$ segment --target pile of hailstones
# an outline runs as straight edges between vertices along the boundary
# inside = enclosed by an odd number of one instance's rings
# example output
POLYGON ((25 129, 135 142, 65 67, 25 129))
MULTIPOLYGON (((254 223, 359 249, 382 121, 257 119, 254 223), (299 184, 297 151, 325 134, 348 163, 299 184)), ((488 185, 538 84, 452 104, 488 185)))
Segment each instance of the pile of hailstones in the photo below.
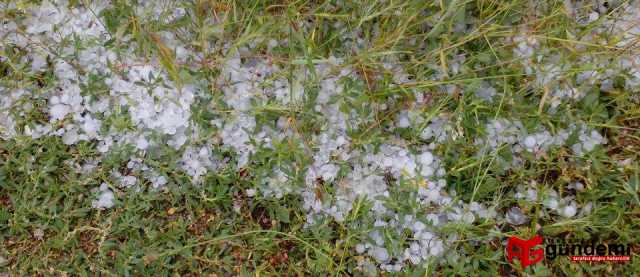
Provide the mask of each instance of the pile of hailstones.
MULTIPOLYGON (((40 5, 31 7, 23 22, 4 22, 0 29, 0 36, 9 44, 25 49, 26 54, 20 62, 35 75, 52 66, 56 84, 54 89, 42 91, 33 88, 11 89, 0 87, 0 134, 4 140, 25 134, 35 139, 46 136, 59 136, 65 144, 74 145, 81 141, 96 141, 97 150, 104 155, 123 145, 131 145, 141 155, 162 145, 169 145, 183 154, 178 166, 198 185, 207 174, 227 165, 228 161, 214 154, 214 145, 202 144, 202 128, 191 120, 191 107, 202 94, 199 82, 177 87, 158 63, 140 63, 145 59, 136 56, 135 42, 126 36, 121 44, 129 47, 116 52, 102 46, 111 37, 95 16, 110 5, 97 0, 91 8, 66 8, 66 4, 43 1, 40 5), (35 109, 26 99, 45 99, 50 122, 27 124, 20 135, 13 110, 19 110, 17 117, 35 109), (104 120, 125 110, 134 127, 123 131, 106 125, 104 120), (109 93, 99 95, 85 95, 81 88, 93 82, 89 75, 100 76, 109 93), (69 47, 55 48, 63 38, 72 35, 84 44, 80 50, 69 47), (151 86, 158 80, 164 80, 162 85, 151 86)), ((514 207, 505 215, 498 214, 493 208, 477 202, 465 203, 456 199, 455 191, 447 189, 446 172, 440 159, 432 153, 436 145, 451 139, 455 133, 446 115, 439 115, 428 121, 411 109, 398 112, 397 129, 426 124, 421 136, 432 144, 411 149, 398 137, 377 147, 366 145, 357 149, 351 147, 351 140, 346 133, 355 113, 343 113, 334 98, 343 94, 339 79, 353 74, 340 58, 331 58, 315 65, 315 76, 320 79, 320 88, 314 111, 326 117, 321 132, 313 137, 313 164, 306 169, 304 187, 296 187, 282 170, 277 169, 257 188, 265 197, 280 197, 292 193, 301 195, 304 201, 303 207, 308 213, 307 224, 312 225, 327 220, 344 221, 361 198, 371 201, 372 229, 355 250, 372 258, 359 261, 362 268, 377 266, 386 271, 398 271, 408 264, 420 264, 432 258, 441 258, 458 235, 438 233, 438 227, 450 222, 470 224, 482 219, 505 220, 518 226, 528 221, 519 208, 514 207), (407 211, 398 211, 386 205, 400 181, 412 183, 414 188, 406 202, 415 203, 418 208, 407 211), (402 237, 406 230, 410 230, 408 247, 391 250, 382 233, 402 237), (317 198, 318 179, 335 186, 335 194, 317 198), (338 179, 340 169, 343 164, 351 164, 351 170, 338 179)), ((282 117, 275 128, 257 126, 252 107, 274 99, 284 105, 299 100, 304 93, 300 81, 309 76, 309 70, 298 71, 299 80, 278 79, 280 67, 265 60, 241 61, 240 54, 251 53, 251 47, 244 47, 235 52, 224 47, 228 55, 216 84, 224 93, 224 101, 233 111, 210 122, 218 130, 219 146, 237 152, 239 167, 249 165, 257 147, 272 147, 271 141, 297 136, 282 117), (264 87, 260 84, 269 78, 275 86, 264 87)), ((520 122, 497 118, 486 124, 487 136, 475 139, 481 154, 507 146, 516 158, 510 166, 518 167, 522 162, 520 152, 540 154, 555 146, 565 145, 570 133, 577 133, 579 141, 569 147, 577 155, 584 155, 607 141, 598 133, 580 122, 554 134, 543 129, 528 133, 520 122)), ((129 160, 127 175, 115 170, 111 172, 111 178, 119 187, 139 189, 140 178, 147 180, 156 189, 166 185, 171 180, 138 157, 129 160)), ((539 198, 535 186, 519 189, 517 198, 533 202, 542 201, 545 207, 565 217, 578 215, 577 203, 570 197, 561 198, 552 190, 539 198)), ((166 32, 159 37, 177 53, 176 60, 186 64, 201 57, 166 32)), ((95 209, 108 209, 116 204, 116 196, 109 184, 103 183, 96 189, 97 199, 92 203, 95 209)), ((534 41, 520 39, 517 50, 531 58, 539 45, 534 41)), ((488 83, 483 83, 475 94, 482 99, 490 102, 497 93, 488 83)), ((88 173, 100 163, 99 158, 78 167, 80 172, 88 173)), ((394 80, 404 80, 407 74, 397 67, 389 66, 395 68, 394 80)), ((185 12, 177 12, 166 20, 177 20, 185 12)), ((282 43, 271 39, 268 43, 270 49, 282 43)), ((570 94, 554 93, 552 97, 561 98, 570 94)), ((255 196, 258 192, 251 188, 246 195, 255 196)), ((577 182, 573 188, 580 191, 584 186, 577 182)), ((441 91, 452 91, 451 86, 442 86, 441 91)), ((0 6, 7 9, 16 7, 5 3, 0 6)), ((591 206, 582 208, 581 213, 588 213, 591 206)), ((155 9, 155 5, 145 5, 146 9, 155 9)))

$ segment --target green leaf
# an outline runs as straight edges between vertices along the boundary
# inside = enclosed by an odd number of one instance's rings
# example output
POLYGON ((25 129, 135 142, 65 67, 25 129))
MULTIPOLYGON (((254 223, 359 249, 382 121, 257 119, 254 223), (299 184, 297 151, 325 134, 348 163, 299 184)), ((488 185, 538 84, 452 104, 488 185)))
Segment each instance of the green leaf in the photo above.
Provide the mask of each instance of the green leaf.
POLYGON ((276 214, 276 218, 280 221, 285 223, 289 223, 290 221, 289 215, 289 211, 286 207, 280 206, 278 206, 275 210, 276 214))

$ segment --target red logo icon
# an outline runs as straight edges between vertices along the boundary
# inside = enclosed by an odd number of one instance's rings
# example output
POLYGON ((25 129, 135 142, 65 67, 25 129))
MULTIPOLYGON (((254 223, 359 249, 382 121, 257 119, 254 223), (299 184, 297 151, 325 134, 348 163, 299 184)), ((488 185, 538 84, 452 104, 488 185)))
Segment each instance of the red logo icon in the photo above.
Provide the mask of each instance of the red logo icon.
POLYGON ((541 248, 536 249, 532 250, 531 249, 538 245, 542 245, 543 239, 540 235, 537 235, 531 239, 527 240, 523 240, 516 237, 510 237, 507 244, 506 248, 507 252, 507 261, 512 262, 514 257, 518 258, 523 269, 531 265, 541 261, 543 258, 543 249, 541 248))

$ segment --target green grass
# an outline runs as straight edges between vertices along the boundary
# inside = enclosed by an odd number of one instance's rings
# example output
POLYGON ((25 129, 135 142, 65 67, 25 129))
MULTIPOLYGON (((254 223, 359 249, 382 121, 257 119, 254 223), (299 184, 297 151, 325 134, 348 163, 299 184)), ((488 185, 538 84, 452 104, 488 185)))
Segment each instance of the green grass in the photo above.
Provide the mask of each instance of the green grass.
MULTIPOLYGON (((523 85, 536 78, 522 73, 520 62, 504 39, 526 29, 547 40, 548 47, 570 53, 581 43, 568 35, 568 30, 588 33, 593 26, 579 26, 563 12, 562 1, 543 1, 547 8, 535 8, 527 1, 367 1, 337 9, 328 2, 212 1, 181 2, 190 14, 172 25, 137 17, 128 1, 114 1, 114 7, 100 16, 113 38, 107 46, 118 52, 123 35, 132 35, 139 56, 160 57, 162 65, 177 84, 192 80, 205 80, 210 91, 192 107, 192 120, 201 127, 227 110, 221 108, 221 93, 214 81, 225 58, 213 48, 228 43, 236 49, 257 38, 289 39, 288 47, 276 47, 268 57, 291 74, 331 55, 345 57, 347 64, 361 69, 360 76, 343 80, 346 93, 337 100, 346 112, 354 108, 362 117, 350 127, 354 148, 369 144, 375 145, 397 134, 383 128, 395 119, 388 112, 370 110, 368 104, 395 101, 394 111, 415 99, 409 91, 416 88, 434 93, 433 104, 424 109, 425 118, 447 112, 459 137, 433 150, 446 164, 448 185, 458 191, 457 199, 482 202, 503 213, 516 203, 533 216, 530 225, 515 227, 491 219, 474 225, 448 224, 442 230, 463 233, 454 244, 459 257, 441 265, 434 261, 406 268, 402 276, 456 275, 461 276, 531 275, 538 276, 631 275, 639 273, 640 201, 640 110, 629 91, 619 90, 613 93, 593 91, 576 105, 563 105, 557 114, 539 113, 543 91, 526 91, 523 85), (478 155, 472 139, 482 134, 485 119, 518 116, 529 129, 541 125, 552 129, 566 127, 569 122, 581 120, 606 135, 610 143, 584 157, 577 157, 561 147, 538 159, 530 157, 521 169, 507 170, 502 162, 509 154, 500 150, 478 155), (545 261, 524 271, 505 260, 503 243, 510 234, 528 238, 537 231, 547 237, 582 239, 598 238, 604 241, 634 244, 631 263, 576 264, 566 260, 545 261), (541 205, 514 199, 515 187, 536 179, 542 189, 553 188, 562 193, 572 180, 582 180, 587 189, 576 197, 579 203, 594 202, 593 214, 569 220, 541 211, 541 205), (175 56, 153 37, 167 30, 201 53, 209 62, 196 71, 176 62, 175 56), (447 95, 436 92, 436 85, 455 84, 469 90, 483 80, 491 80, 503 97, 492 106, 466 95, 447 95), (388 81, 392 74, 382 69, 383 62, 397 58, 416 81, 403 86, 391 87, 388 81), (448 66, 450 60, 465 52, 464 73, 439 81, 422 78, 448 66), (361 52, 346 51, 340 38, 359 27, 370 46, 361 52), (456 24, 466 22, 465 11, 480 20, 473 32, 453 33, 456 24), (372 84, 367 77, 380 75, 382 81, 372 84), (207 20, 213 18, 221 24, 214 29, 207 20), (617 162, 631 158, 631 164, 620 167, 617 162), (306 22, 307 28, 294 27, 295 22, 306 22), (426 24, 436 26, 427 31, 420 27, 426 24)), ((297 137, 275 143, 275 149, 259 149, 246 169, 225 168, 208 174, 201 186, 191 185, 189 177, 175 168, 180 154, 165 145, 157 156, 150 153, 143 158, 167 174, 173 182, 159 192, 144 184, 138 192, 111 186, 118 198, 116 207, 101 212, 90 208, 96 194, 91 190, 108 180, 112 169, 124 168, 133 150, 125 148, 111 152, 97 169, 85 175, 77 174, 74 165, 100 156, 90 141, 67 147, 59 138, 49 137, 36 140, 23 136, 10 140, 0 140, 0 258, 0 271, 13 276, 224 276, 359 275, 355 245, 372 227, 368 201, 359 201, 343 223, 328 220, 307 229, 300 197, 290 195, 280 199, 248 198, 244 190, 258 186, 275 167, 290 173, 299 187, 304 181, 304 168, 312 162, 310 139, 320 128, 313 105, 318 84, 313 73, 301 83, 310 96, 296 108, 270 103, 252 111, 259 125, 270 125, 280 116, 286 116, 297 137)), ((0 81, 4 87, 28 87, 40 82, 43 89, 53 86, 53 76, 31 76, 27 67, 20 68, 21 50, 5 48, 6 61, 0 62, 0 81)), ((403 200, 413 184, 404 184, 392 192, 399 211, 417 208, 403 200)), ((592 66, 579 63, 578 53, 561 56, 574 66, 562 74, 569 77, 592 66)), ((131 119, 120 113, 104 121, 122 131, 132 127, 131 119)), ((46 115, 35 110, 18 119, 19 125, 47 121, 46 115)), ((625 52, 600 45, 582 45, 594 53, 614 56, 625 52)), ((421 130, 408 129, 399 135, 413 145, 424 143, 419 136, 421 130)), ((2 12, 10 20, 16 20, 24 11, 20 8, 2 12)), ((386 236, 387 240, 399 249, 407 238, 386 236)), ((215 141, 217 130, 209 125, 203 138, 215 141)), ((85 90, 98 96, 105 90, 98 85, 85 90)), ((45 100, 32 105, 46 108, 45 100)))

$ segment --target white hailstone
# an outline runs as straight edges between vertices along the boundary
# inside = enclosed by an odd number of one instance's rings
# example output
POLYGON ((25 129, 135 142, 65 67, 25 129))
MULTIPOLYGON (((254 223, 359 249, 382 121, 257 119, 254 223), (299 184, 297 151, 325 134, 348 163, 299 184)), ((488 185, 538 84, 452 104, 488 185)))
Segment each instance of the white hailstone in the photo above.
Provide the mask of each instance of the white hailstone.
POLYGON ((482 210, 478 212, 479 216, 486 219, 491 219, 496 218, 497 214, 497 213, 494 207, 484 208, 484 206, 482 210))
POLYGON ((462 221, 463 221, 468 224, 472 224, 475 220, 475 217, 473 213, 469 212, 465 212, 462 216, 462 221))
POLYGON ((65 80, 73 79, 78 76, 77 72, 75 72, 74 68, 68 63, 64 61, 60 60, 55 64, 55 70, 54 72, 57 78, 64 80, 67 79, 65 80))
POLYGON ((413 225, 413 228, 414 232, 420 232, 426 229, 426 225, 420 221, 415 221, 413 225))
POLYGON ((318 170, 320 176, 322 176, 323 180, 328 181, 332 181, 338 173, 339 167, 333 164, 323 164, 318 170))
POLYGON ((7 112, 0 112, 0 138, 4 139, 8 139, 16 136, 18 134, 15 130, 15 122, 12 116, 7 112))
POLYGON ((179 7, 173 10, 171 21, 172 20, 174 21, 179 19, 186 15, 186 12, 184 8, 181 8, 179 7))
POLYGON ((601 82, 600 90, 607 92, 612 92, 614 89, 614 81, 611 79, 606 79, 601 82))
POLYGON ((526 190, 528 191, 527 192, 526 197, 528 201, 535 202, 537 199, 538 194, 537 190, 535 190, 530 188, 526 190))
POLYGON ((47 64, 46 57, 38 53, 32 53, 31 71, 36 72, 41 71, 47 64))
POLYGON ((251 137, 249 132, 252 132, 255 128, 256 123, 254 117, 242 114, 226 123, 220 135, 224 144, 228 146, 233 147, 240 156, 238 163, 239 168, 243 166, 248 162, 249 155, 254 152, 254 146, 250 144, 251 137))
POLYGON ((355 249, 358 254, 361 254, 365 252, 366 250, 366 249, 365 245, 360 243, 355 246, 355 249))
POLYGON ((374 231, 369 233, 369 237, 374 241, 377 246, 381 246, 384 244, 384 240, 382 236, 379 231, 374 231))
POLYGON ((453 211, 452 211, 448 213, 447 214, 448 219, 452 221, 461 221, 463 217, 463 212, 462 208, 455 206, 457 207, 453 207, 453 211))
POLYGON ((277 47, 279 45, 278 41, 274 39, 270 39, 268 43, 269 50, 270 49, 277 47))
POLYGON ((442 241, 440 240, 432 240, 430 243, 430 245, 429 254, 433 256, 440 256, 444 251, 444 245, 442 241))
POLYGON ((434 237, 435 237, 433 233, 429 232, 421 232, 423 233, 416 234, 416 238, 422 241, 424 241, 431 242, 434 237))
POLYGON ((97 160, 90 160, 81 166, 79 173, 83 174, 84 175, 94 172, 98 165, 99 161, 97 160))
POLYGON ((137 181, 137 177, 129 175, 125 176, 124 175, 121 179, 121 183, 120 184, 121 186, 126 188, 131 187, 136 185, 137 181))
POLYGON ((155 189, 161 188, 162 187, 168 183, 166 177, 159 175, 155 175, 150 178, 149 178, 152 184, 152 187, 155 189))
POLYGON ((494 150, 503 144, 512 145, 516 143, 521 135, 524 131, 524 127, 520 121, 515 121, 513 122, 506 119, 494 119, 489 121, 486 125, 487 137, 484 139, 477 139, 476 144, 484 149, 484 151, 489 150, 494 150))
POLYGON ((382 247, 375 247, 370 250, 370 254, 376 261, 380 263, 384 263, 387 262, 390 258, 389 254, 386 248, 382 247))
POLYGON ((514 38, 514 42, 516 43, 517 47, 513 51, 515 56, 519 58, 530 58, 533 56, 538 44, 536 38, 532 36, 525 36, 519 35, 514 38))
POLYGON ((390 157, 384 157, 382 160, 382 166, 386 168, 386 167, 390 167, 392 166, 394 162, 392 158, 390 157))
POLYGON ((260 187, 263 196, 267 197, 271 197, 282 198, 286 194, 292 192, 293 188, 287 184, 288 176, 279 169, 276 169, 273 175, 266 179, 264 185, 260 187))
POLYGON ((574 153, 579 156, 583 155, 584 152, 583 151, 582 145, 579 143, 577 143, 573 145, 572 144, 571 148, 574 153))
POLYGON ((566 187, 569 189, 575 189, 577 191, 583 191, 584 189, 584 184, 581 182, 575 182, 570 184, 566 187))
POLYGON ((64 118, 65 116, 71 112, 71 108, 68 106, 64 104, 55 104, 50 107, 49 112, 52 121, 60 120, 64 118))
POLYGON ((573 201, 568 205, 564 206, 560 211, 560 214, 564 217, 570 218, 571 217, 575 216, 577 212, 577 203, 574 201, 573 201))
POLYGON ((114 206, 114 203, 115 197, 113 193, 108 187, 106 183, 102 183, 99 188, 99 194, 97 200, 92 201, 92 207, 98 209, 108 209, 114 206))
POLYGON ((424 166, 428 166, 432 164, 434 160, 433 154, 430 152, 424 152, 419 156, 419 160, 422 164, 424 166))
POLYGON ((420 248, 421 250, 420 244, 416 242, 412 242, 414 243, 411 243, 409 249, 411 253, 416 254, 420 253, 420 248))
POLYGON ((543 205, 548 208, 554 210, 558 208, 559 204, 558 200, 554 197, 549 197, 543 201, 543 205))
POLYGON ((189 145, 185 150, 180 161, 181 167, 186 173, 192 177, 194 183, 199 183, 202 179, 203 176, 207 173, 209 169, 214 169, 216 165, 214 162, 211 152, 209 148, 205 146, 198 149, 189 145))
POLYGON ((146 150, 149 145, 149 143, 145 137, 143 136, 145 135, 141 135, 137 138, 136 143, 136 148, 142 150, 146 150))
POLYGON ((382 220, 379 219, 375 221, 373 226, 376 227, 383 227, 388 225, 388 223, 382 220))
POLYGON ((39 33, 52 32, 53 26, 58 24, 64 19, 64 15, 58 8, 48 1, 43 1, 40 6, 31 10, 31 16, 27 22, 27 33, 35 34, 39 33))
POLYGON ((534 148, 536 144, 536 140, 534 136, 527 136, 525 139, 524 143, 525 145, 528 149, 532 149, 534 148))
POLYGON ((106 137, 99 143, 97 148, 99 152, 104 153, 105 153, 110 149, 113 144, 113 141, 111 137, 106 137))
POLYGON ((397 126, 400 128, 407 128, 411 126, 407 111, 404 111, 399 114, 399 116, 397 126))
POLYGON ((587 140, 583 142, 583 147, 587 152, 591 151, 595 148, 596 144, 596 142, 592 140, 587 140))
POLYGON ((437 142, 443 142, 448 139, 452 129, 449 125, 449 122, 445 116, 437 116, 431 120, 428 126, 423 129, 420 136, 423 139, 428 140, 433 138, 437 142))
POLYGON ((483 81, 478 89, 475 90, 475 94, 477 97, 489 102, 491 102, 493 98, 496 93, 496 89, 491 86, 488 82, 483 81))
POLYGON ((138 170, 144 167, 142 164, 142 160, 138 158, 131 158, 127 164, 127 168, 135 170, 138 170))
POLYGON ((480 218, 488 219, 493 217, 492 209, 491 211, 488 209, 484 207, 485 206, 476 202, 472 202, 469 206, 469 210, 476 213, 480 218))
POLYGON ((107 113, 110 105, 109 100, 108 98, 104 97, 99 99, 99 100, 92 103, 87 106, 87 110, 93 113, 107 113))
POLYGON ((182 130, 179 132, 170 139, 167 143, 170 146, 177 150, 181 148, 180 147, 186 143, 188 139, 189 138, 185 135, 184 130, 182 130))
POLYGON ((86 116, 83 116, 81 121, 83 122, 81 126, 82 130, 88 137, 89 138, 95 138, 98 134, 98 132, 101 126, 101 121, 97 119, 95 119, 89 115, 84 115, 86 116))
POLYGON ((576 155, 581 156, 585 154, 594 150, 597 145, 606 144, 607 140, 595 130, 589 131, 585 125, 577 127, 578 131, 579 142, 571 146, 572 150, 576 155))
POLYGON ((65 127, 66 131, 62 137, 63 143, 67 145, 72 145, 74 144, 80 139, 77 128, 72 124, 70 124, 65 127))
POLYGON ((75 126, 72 124, 68 124, 70 125, 65 126, 65 128, 61 128, 53 132, 51 132, 52 135, 59 136, 63 136, 67 130, 69 130, 73 128, 75 126))
POLYGON ((474 201, 469 204, 469 210, 474 211, 478 211, 483 209, 483 208, 482 204, 478 204, 480 203, 474 201))
POLYGON ((410 264, 416 265, 420 263, 426 255, 427 251, 426 249, 420 246, 420 244, 413 242, 415 243, 411 243, 410 247, 406 249, 405 248, 403 260, 409 260, 410 264))
POLYGON ((254 189, 249 189, 245 190, 246 195, 249 197, 254 197, 256 194, 256 190, 254 189))
POLYGON ((431 190, 427 190, 426 199, 427 200, 430 202, 438 203, 437 202, 441 196, 440 191, 436 189, 429 189, 431 190))
POLYGON ((520 225, 525 224, 528 220, 527 216, 523 214, 520 208, 518 207, 513 207, 507 212, 506 217, 507 222, 513 225, 520 225))

